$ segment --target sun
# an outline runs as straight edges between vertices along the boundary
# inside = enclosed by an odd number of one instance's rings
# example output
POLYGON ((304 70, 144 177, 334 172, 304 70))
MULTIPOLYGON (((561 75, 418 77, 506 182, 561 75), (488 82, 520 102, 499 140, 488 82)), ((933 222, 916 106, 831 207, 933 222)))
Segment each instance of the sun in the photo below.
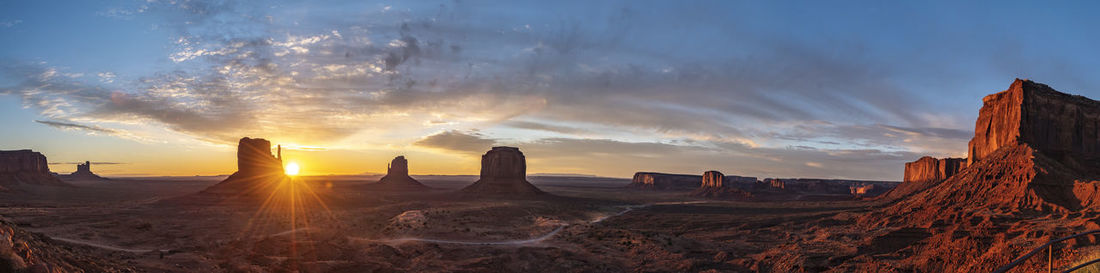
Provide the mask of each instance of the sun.
POLYGON ((284 169, 286 175, 290 175, 293 176, 298 175, 300 170, 300 166, 296 163, 295 162, 291 162, 287 164, 286 165, 284 169))

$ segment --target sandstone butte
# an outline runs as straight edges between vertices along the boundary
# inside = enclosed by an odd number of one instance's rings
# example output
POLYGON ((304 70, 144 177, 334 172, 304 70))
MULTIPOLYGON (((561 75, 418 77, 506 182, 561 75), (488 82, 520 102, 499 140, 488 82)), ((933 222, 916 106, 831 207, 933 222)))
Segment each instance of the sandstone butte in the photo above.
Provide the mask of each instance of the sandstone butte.
POLYGON ((692 192, 692 195, 706 197, 731 198, 750 198, 752 195, 748 192, 737 188, 735 184, 727 179, 721 172, 712 170, 703 173, 700 185, 696 190, 692 192))
POLYGON ((408 160, 403 156, 396 156, 391 162, 387 169, 387 174, 381 178, 377 184, 378 187, 397 190, 405 189, 410 190, 423 189, 427 189, 429 188, 413 178, 409 175, 408 160))
POLYGON ((79 164, 77 166, 77 170, 67 176, 69 179, 84 180, 109 180, 106 178, 100 177, 91 171, 91 164, 89 161, 85 161, 85 163, 79 164))
MULTIPOLYGON (((251 138, 245 137, 239 140, 237 155, 238 170, 226 179, 206 189, 201 193, 214 194, 241 195, 260 195, 271 191, 278 183, 287 178, 284 172, 281 158, 272 155, 270 141, 260 138, 251 138)), ((281 157, 281 147, 279 153, 281 157)))
MULTIPOLYGON (((966 168, 960 161, 958 171, 950 161, 927 158, 908 164, 905 184, 932 183, 924 189, 917 189, 910 195, 859 218, 856 225, 869 235, 890 231, 874 239, 869 249, 881 248, 873 242, 892 242, 890 247, 879 252, 906 251, 913 253, 894 263, 895 267, 918 272, 989 272, 1050 239, 1100 227, 1100 181, 1094 180, 1100 173, 1097 160, 1100 154, 1100 102, 1083 97, 1061 93, 1043 84, 1017 78, 1007 90, 985 97, 975 125, 975 133, 969 144, 966 168)), ((1045 268, 1045 259, 1032 259, 1017 271, 1027 273, 1031 269, 1045 268)), ((1070 261, 1078 259, 1070 247, 1055 249, 1054 255, 1070 261)), ((867 264, 852 261, 843 270, 870 270, 867 264)), ((1085 241, 1097 242, 1096 236, 1085 241)))
POLYGON ((46 157, 40 153, 29 150, 12 150, 10 151, 0 151, 0 190, 9 190, 24 184, 62 186, 69 186, 63 182, 50 172, 46 157))
POLYGON ((967 159, 963 158, 947 158, 939 159, 928 156, 925 156, 915 161, 906 163, 904 170, 903 183, 878 198, 885 199, 896 200, 928 188, 951 177, 962 170, 967 166, 967 159))
POLYGON ((518 148, 501 146, 493 148, 482 156, 480 178, 479 180, 461 190, 464 193, 476 195, 498 195, 521 196, 542 195, 544 192, 528 182, 526 178, 526 163, 524 155, 518 148))

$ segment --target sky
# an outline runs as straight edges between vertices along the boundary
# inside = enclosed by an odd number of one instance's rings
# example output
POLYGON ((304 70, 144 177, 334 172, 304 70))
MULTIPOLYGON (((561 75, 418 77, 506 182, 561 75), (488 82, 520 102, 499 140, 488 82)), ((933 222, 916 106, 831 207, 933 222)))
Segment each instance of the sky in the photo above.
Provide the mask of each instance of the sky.
POLYGON ((1100 77, 1091 76, 1100 65, 1096 4, 956 1, 910 3, 781 1, 294 1, 0 1, 0 135, 0 150, 31 149, 47 155, 56 173, 72 172, 76 162, 93 161, 93 171, 105 175, 219 175, 235 171, 235 145, 241 137, 261 137, 283 146, 286 160, 299 162, 304 174, 383 173, 390 158, 405 154, 413 174, 478 174, 481 154, 493 146, 517 146, 527 155, 529 173, 562 173, 628 177, 639 170, 689 174, 718 169, 728 175, 901 180, 904 163, 926 155, 964 157, 983 96, 1006 89, 1015 78, 1028 78, 1068 93, 1100 99, 1100 77))

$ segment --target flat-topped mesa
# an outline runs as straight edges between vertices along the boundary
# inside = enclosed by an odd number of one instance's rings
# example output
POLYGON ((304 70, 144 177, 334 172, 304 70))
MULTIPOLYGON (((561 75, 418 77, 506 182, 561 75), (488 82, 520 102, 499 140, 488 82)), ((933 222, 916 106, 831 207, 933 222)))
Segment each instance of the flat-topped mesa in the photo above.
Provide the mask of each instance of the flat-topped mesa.
POLYGON ((937 159, 929 156, 925 156, 915 161, 906 163, 904 173, 904 182, 938 182, 949 178, 963 169, 968 165, 965 158, 949 158, 937 159))
POLYGON ((46 157, 40 153, 29 150, 14 150, 10 151, 0 151, 0 185, 13 186, 20 184, 55 185, 67 185, 51 173, 49 169, 46 157))
POLYGON ((1044 84, 1034 82, 1027 80, 1016 79, 1007 90, 985 97, 976 124, 974 137, 969 143, 968 165, 973 165, 1003 146, 1014 146, 1021 143, 1026 144, 1045 154, 1058 158, 1068 155, 1077 159, 1090 160, 1100 158, 1100 102, 1080 96, 1061 93, 1044 84))
POLYGON ((697 175, 670 174, 651 172, 637 172, 634 176, 630 187, 647 189, 664 190, 693 189, 697 188, 701 185, 700 181, 701 177, 697 175))
POLYGON ((707 171, 703 173, 701 187, 705 188, 708 187, 720 188, 724 186, 723 183, 725 179, 723 174, 718 171, 710 170, 712 171, 707 171))
POLYGON ((472 185, 468 186, 462 190, 464 192, 478 194, 514 194, 527 195, 542 194, 543 192, 531 184, 526 179, 526 165, 525 158, 518 148, 498 146, 492 149, 482 156, 480 179, 472 185))
POLYGON ((707 171, 702 175, 700 187, 693 192, 692 195, 704 197, 729 198, 747 199, 752 197, 752 194, 736 187, 735 183, 731 183, 727 179, 720 171, 707 171))
POLYGON ((0 173, 22 173, 45 174, 50 174, 47 162, 46 157, 40 153, 29 150, 14 150, 10 151, 0 151, 0 173))
POLYGON ((391 162, 387 169, 387 174, 379 180, 378 185, 393 189, 427 189, 428 187, 409 176, 408 160, 403 156, 396 156, 391 162))

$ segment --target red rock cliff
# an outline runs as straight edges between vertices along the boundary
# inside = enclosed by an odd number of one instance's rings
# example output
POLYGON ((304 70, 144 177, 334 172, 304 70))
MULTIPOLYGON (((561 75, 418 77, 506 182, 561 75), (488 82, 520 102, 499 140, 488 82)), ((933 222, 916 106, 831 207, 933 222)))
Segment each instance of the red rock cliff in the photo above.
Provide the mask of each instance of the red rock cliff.
POLYGON ((983 98, 983 104, 975 128, 975 136, 969 143, 968 165, 972 165, 1003 146, 1013 146, 1024 142, 1042 153, 1057 157, 1068 155, 1082 159, 1093 159, 1100 158, 1100 102, 1083 97, 1059 92, 1046 85, 1026 80, 1017 79, 1011 85, 1009 89, 983 98))
POLYGON ((724 176, 720 171, 707 171, 703 174, 701 187, 714 187, 718 188, 723 187, 724 176))
POLYGON ((951 177, 967 166, 966 159, 960 158, 949 158, 937 159, 929 156, 925 156, 913 162, 905 163, 904 182, 918 182, 941 181, 951 177))

